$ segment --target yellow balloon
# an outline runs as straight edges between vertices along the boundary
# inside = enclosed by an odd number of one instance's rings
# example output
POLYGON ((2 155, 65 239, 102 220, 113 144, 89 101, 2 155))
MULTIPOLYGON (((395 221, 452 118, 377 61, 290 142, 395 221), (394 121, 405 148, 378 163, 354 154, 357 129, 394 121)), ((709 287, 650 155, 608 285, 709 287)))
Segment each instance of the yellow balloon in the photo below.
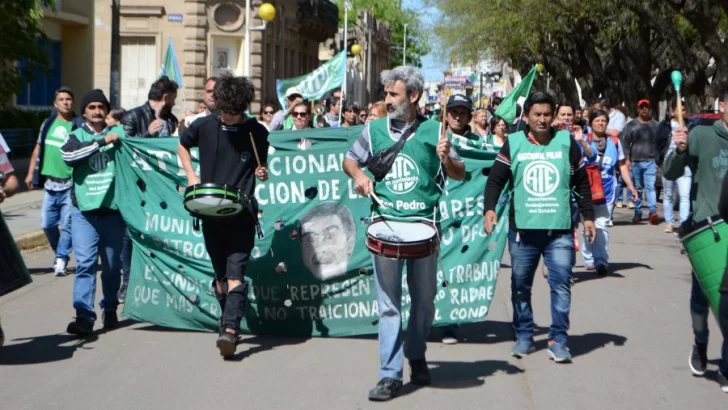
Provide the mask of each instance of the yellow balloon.
POLYGON ((536 71, 540 73, 544 71, 544 65, 540 63, 539 62, 536 66, 536 71))
POLYGON ((351 48, 351 51, 354 56, 359 55, 361 52, 361 46, 357 44, 353 44, 351 48))
POLYGON ((498 82, 501 84, 504 84, 504 79, 502 79, 498 82))
POLYGON ((272 4, 268 3, 263 3, 259 8, 259 15, 262 20, 267 21, 272 21, 275 17, 276 13, 276 9, 275 8, 272 4))

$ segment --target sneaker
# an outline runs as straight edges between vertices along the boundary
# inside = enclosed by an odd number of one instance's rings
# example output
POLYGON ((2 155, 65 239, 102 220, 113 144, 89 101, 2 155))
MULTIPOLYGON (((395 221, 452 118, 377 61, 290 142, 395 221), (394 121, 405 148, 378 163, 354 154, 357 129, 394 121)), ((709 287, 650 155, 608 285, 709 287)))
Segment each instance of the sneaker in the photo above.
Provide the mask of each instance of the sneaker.
POLYGON ((632 220, 633 225, 634 224, 637 224, 641 222, 642 218, 642 215, 635 215, 632 220))
POLYGON ((667 223, 664 230, 665 233, 674 233, 674 228, 673 224, 669 223, 667 223))
POLYGON ((220 352, 220 355, 225 359, 229 359, 235 354, 237 345, 237 334, 231 333, 227 331, 223 331, 216 341, 216 344, 220 352))
POLYGON ((692 348, 690 357, 689 362, 690 367, 693 375, 697 377, 701 377, 705 375, 707 364, 707 344, 695 344, 692 348))
POLYGON ((67 333, 84 337, 89 336, 93 333, 93 323, 85 318, 80 317, 76 317, 74 321, 70 323, 67 327, 67 333))
POLYGON ((584 264, 584 269, 588 271, 594 271, 596 268, 594 264, 584 264))
POLYGON ((126 296, 128 287, 128 284, 124 283, 122 283, 120 287, 119 291, 117 295, 118 303, 122 305, 125 301, 126 296))
POLYGON ((728 377, 727 377, 720 371, 718 371, 718 382, 720 386, 722 392, 727 393, 728 393, 728 377))
POLYGON ((411 360, 409 361, 410 369, 410 382, 416 385, 423 386, 427 386, 431 384, 431 378, 426 360, 426 359, 411 360))
POLYGON ((56 258, 54 266, 54 272, 56 277, 60 277, 67 276, 67 262, 60 258, 56 258))
POLYGON ((572 361, 572 355, 569 350, 565 345, 561 343, 557 343, 553 341, 549 341, 548 351, 550 355, 552 360, 557 363, 567 363, 572 361))
POLYGON ((4 332, 2 328, 1 322, 0 324, 0 346, 3 346, 4 344, 5 337, 4 332))
POLYGON ((613 222, 611 219, 607 221, 606 225, 609 227, 613 227, 613 222))
POLYGON ((518 358, 522 358, 535 351, 535 348, 533 340, 518 340, 515 344, 512 349, 512 356, 518 358))
POLYGON ((624 206, 624 204, 620 201, 621 202, 617 202, 616 205, 617 208, 623 208, 624 206))
POLYGON ((596 274, 602 276, 606 276, 608 272, 608 269, 606 265, 600 265, 596 267, 596 274))
POLYGON ((446 328, 442 333, 442 343, 445 344, 451 345, 453 344, 457 344, 458 342, 457 336, 455 330, 451 328, 446 328))
POLYGON ((106 329, 114 329, 118 327, 119 322, 117 314, 115 311, 111 311, 107 312, 103 312, 102 314, 103 328, 106 329))
POLYGON ((628 208, 630 209, 634 209, 635 207, 635 206, 634 202, 629 202, 628 204, 628 208))
POLYGON ((369 391, 368 398, 371 401, 386 401, 390 400, 395 397, 398 392, 402 386, 402 382, 391 378, 384 378, 379 381, 375 387, 369 391))
POLYGON ((658 225, 659 223, 659 217, 657 213, 656 212, 654 213, 650 213, 649 216, 649 221, 651 225, 658 225))

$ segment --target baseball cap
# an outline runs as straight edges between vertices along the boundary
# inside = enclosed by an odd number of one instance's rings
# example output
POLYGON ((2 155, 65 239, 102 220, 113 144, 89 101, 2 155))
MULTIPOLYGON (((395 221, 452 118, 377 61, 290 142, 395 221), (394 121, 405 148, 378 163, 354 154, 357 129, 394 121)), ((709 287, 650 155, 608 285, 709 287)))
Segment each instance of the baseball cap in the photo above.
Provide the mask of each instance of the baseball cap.
POLYGON ((645 104, 651 107, 651 104, 649 100, 645 99, 638 100, 637 107, 639 107, 645 104))
POLYGON ((285 96, 286 96, 287 99, 290 99, 292 96, 297 95, 301 97, 303 97, 301 92, 300 91, 297 87, 290 87, 286 92, 285 96))
POLYGON ((462 94, 455 94, 450 96, 447 102, 447 107, 448 109, 460 106, 468 108, 470 110, 472 110, 472 102, 470 98, 462 94))

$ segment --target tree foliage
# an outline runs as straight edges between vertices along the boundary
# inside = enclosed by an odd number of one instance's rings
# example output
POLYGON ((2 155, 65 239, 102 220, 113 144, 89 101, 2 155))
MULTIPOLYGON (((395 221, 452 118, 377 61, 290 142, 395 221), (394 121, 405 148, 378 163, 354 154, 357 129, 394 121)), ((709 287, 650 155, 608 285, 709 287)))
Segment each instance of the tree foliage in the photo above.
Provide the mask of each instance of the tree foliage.
MULTIPOLYGON (((349 0, 352 6, 348 14, 350 26, 355 24, 358 12, 369 10, 377 20, 389 23, 390 27, 390 52, 389 61, 390 67, 400 66, 403 60, 404 32, 404 25, 407 24, 407 65, 421 67, 421 59, 430 52, 429 37, 422 22, 422 14, 412 9, 401 8, 398 1, 390 0, 385 1, 379 0, 349 0)), ((335 0, 339 8, 340 26, 343 27, 344 21, 344 0, 335 0)))
POLYGON ((545 70, 535 87, 545 89, 544 76, 550 75, 550 91, 560 99, 577 101, 576 81, 581 88, 583 99, 590 102, 603 95, 615 103, 624 103, 633 110, 638 99, 649 98, 653 103, 674 96, 669 74, 674 70, 680 70, 684 77, 682 93, 691 112, 710 107, 722 88, 728 86, 728 46, 724 42, 728 22, 726 15, 728 0, 429 0, 444 14, 435 29, 440 41, 442 55, 454 51, 459 58, 474 61, 490 53, 524 72, 537 63, 544 63, 545 70))
POLYGON ((50 63, 47 51, 39 45, 39 40, 46 40, 45 36, 41 30, 41 23, 43 16, 43 7, 55 8, 55 0, 13 0, 13 1, 0 1, 0 26, 0 51, 0 99, 0 105, 6 104, 14 94, 18 93, 27 82, 32 79, 33 71, 46 71, 50 63), (28 63, 21 69, 17 62, 26 58, 28 63))

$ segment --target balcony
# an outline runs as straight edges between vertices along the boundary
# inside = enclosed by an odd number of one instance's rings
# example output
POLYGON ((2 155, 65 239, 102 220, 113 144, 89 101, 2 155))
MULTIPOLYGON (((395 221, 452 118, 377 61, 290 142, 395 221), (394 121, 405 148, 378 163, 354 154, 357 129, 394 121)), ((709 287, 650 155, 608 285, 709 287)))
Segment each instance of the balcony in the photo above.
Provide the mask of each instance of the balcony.
POLYGON ((337 33, 339 21, 338 16, 339 11, 337 6, 333 3, 327 0, 297 0, 298 8, 297 17, 302 31, 305 31, 310 38, 320 42, 333 37, 337 33))

